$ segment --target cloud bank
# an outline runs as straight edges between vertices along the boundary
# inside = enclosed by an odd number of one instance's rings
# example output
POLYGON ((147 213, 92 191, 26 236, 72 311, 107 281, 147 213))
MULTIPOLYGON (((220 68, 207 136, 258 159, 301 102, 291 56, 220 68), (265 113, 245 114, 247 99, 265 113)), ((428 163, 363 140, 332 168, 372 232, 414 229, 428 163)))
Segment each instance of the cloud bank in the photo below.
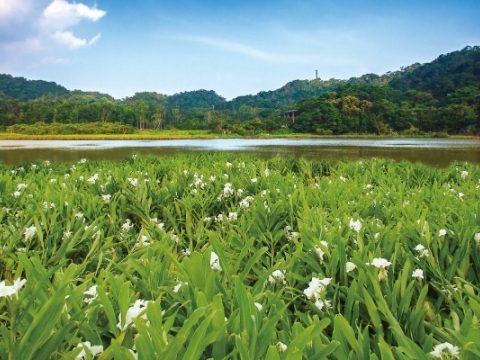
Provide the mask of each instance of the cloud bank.
POLYGON ((96 22, 106 15, 105 11, 95 7, 90 7, 82 3, 72 2, 65 0, 0 0, 0 50, 5 54, 0 61, 0 65, 7 65, 14 62, 21 56, 28 54, 35 54, 50 58, 56 52, 64 50, 77 50, 95 44, 100 38, 100 33, 89 39, 76 35, 73 28, 79 27, 81 22, 96 22))

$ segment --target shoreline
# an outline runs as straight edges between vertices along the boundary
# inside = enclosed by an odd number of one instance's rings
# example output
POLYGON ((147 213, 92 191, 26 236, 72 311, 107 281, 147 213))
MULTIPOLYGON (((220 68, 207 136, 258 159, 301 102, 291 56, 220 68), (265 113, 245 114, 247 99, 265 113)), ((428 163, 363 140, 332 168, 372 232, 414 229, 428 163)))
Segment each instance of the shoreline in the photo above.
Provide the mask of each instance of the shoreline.
POLYGON ((40 135, 10 134, 0 133, 0 141, 5 140, 190 140, 237 139, 311 139, 315 138, 322 139, 394 139, 417 138, 445 138, 468 139, 480 139, 478 136, 458 135, 440 136, 435 136, 435 134, 421 135, 387 135, 365 134, 332 135, 300 134, 275 134, 271 135, 267 134, 262 134, 255 136, 238 136, 232 135, 210 134, 179 133, 171 132, 173 133, 151 134, 87 134, 65 135, 40 135))

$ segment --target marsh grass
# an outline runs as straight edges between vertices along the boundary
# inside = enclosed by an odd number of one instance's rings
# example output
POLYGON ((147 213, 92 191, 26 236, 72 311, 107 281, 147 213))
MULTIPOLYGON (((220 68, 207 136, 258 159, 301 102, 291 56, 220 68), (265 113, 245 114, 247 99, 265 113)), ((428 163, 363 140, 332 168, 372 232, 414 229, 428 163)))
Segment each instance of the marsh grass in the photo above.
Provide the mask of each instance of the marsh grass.
POLYGON ((199 154, 161 158, 133 156, 119 163, 82 161, 71 165, 36 162, 13 167, 0 165, 0 278, 7 287, 20 277, 28 280, 15 295, 0 297, 0 359, 72 359, 91 352, 79 343, 103 346, 99 359, 260 359, 428 359, 435 346, 445 342, 459 346, 461 359, 479 359, 480 275, 480 166, 456 163, 445 169, 434 169, 418 164, 380 160, 357 162, 310 162, 303 159, 279 158, 260 160, 248 156, 199 154), (314 277, 329 284, 317 289, 314 298, 305 295, 314 277), (391 264, 383 269, 374 267, 375 259, 384 259, 391 264), (423 271, 423 279, 411 277, 416 268, 423 271), (220 271, 211 265, 216 254, 220 271), (347 263, 356 267, 347 272, 347 263))

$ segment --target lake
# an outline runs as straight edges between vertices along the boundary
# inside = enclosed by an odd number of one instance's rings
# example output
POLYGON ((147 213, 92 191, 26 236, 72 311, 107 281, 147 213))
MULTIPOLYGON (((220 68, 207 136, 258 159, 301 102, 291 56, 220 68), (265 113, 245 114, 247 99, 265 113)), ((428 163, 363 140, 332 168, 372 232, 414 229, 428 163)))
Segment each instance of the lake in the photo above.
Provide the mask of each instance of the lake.
POLYGON ((390 158, 398 161, 405 160, 413 162, 419 162, 435 167, 445 167, 455 161, 468 162, 480 164, 480 140, 474 139, 405 139, 225 139, 191 140, 0 140, 0 162, 9 165, 17 165, 38 160, 48 160, 54 163, 73 163, 85 158, 91 161, 102 160, 120 160, 134 154, 162 156, 168 156, 180 153, 193 153, 201 151, 210 152, 227 152, 248 153, 260 157, 266 158, 277 155, 284 156, 303 157, 310 160, 369 159, 374 157, 379 158, 390 158))

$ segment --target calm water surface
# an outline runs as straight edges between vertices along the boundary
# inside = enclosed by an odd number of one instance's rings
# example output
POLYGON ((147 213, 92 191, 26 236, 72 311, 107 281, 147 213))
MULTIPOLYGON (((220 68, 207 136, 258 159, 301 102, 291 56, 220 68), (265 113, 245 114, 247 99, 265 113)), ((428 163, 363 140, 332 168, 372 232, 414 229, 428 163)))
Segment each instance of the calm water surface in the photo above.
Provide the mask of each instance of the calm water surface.
POLYGON ((39 160, 48 160, 54 163, 66 162, 70 163, 85 158, 92 161, 97 160, 120 160, 133 154, 140 154, 160 156, 167 156, 181 153, 210 152, 226 152, 249 153, 263 158, 277 155, 284 156, 303 157, 311 160, 368 159, 373 157, 382 158, 389 158, 399 161, 404 160, 423 163, 435 167, 444 167, 455 161, 464 161, 480 164, 480 140, 469 139, 312 139, 217 139, 213 140, 48 140, 0 140, 0 162, 10 165, 16 165, 39 160))

